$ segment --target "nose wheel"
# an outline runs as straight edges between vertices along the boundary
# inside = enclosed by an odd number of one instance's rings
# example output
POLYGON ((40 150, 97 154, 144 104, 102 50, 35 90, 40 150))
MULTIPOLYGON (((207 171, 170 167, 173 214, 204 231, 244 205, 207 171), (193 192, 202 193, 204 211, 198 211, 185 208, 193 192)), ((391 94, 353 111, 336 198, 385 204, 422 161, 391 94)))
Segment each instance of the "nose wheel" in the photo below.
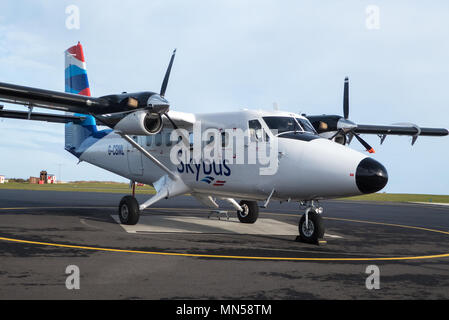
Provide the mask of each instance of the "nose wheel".
POLYGON ((301 218, 298 225, 299 233, 299 240, 303 242, 308 243, 318 244, 320 240, 324 238, 325 227, 324 226, 323 220, 320 214, 323 210, 321 207, 318 208, 314 206, 312 201, 311 205, 306 208, 305 213, 301 218))
POLYGON ((307 243, 311 243, 315 244, 324 237, 324 233, 325 229, 323 224, 322 217, 318 214, 314 212, 309 212, 307 222, 306 224, 306 219, 305 214, 301 217, 298 228, 299 228, 300 240, 307 243))

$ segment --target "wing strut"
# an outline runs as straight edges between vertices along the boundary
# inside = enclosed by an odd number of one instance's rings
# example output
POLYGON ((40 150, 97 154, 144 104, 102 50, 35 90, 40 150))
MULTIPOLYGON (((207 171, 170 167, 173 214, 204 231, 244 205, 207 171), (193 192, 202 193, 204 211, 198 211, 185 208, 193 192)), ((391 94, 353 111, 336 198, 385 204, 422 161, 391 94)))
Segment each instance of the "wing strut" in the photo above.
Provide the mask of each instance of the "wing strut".
POLYGON ((179 179, 179 177, 173 173, 173 172, 157 159, 136 142, 130 137, 127 135, 120 132, 116 132, 121 136, 134 147, 140 151, 143 155, 149 159, 155 164, 162 170, 165 171, 170 178, 175 181, 179 179))
POLYGON ((162 163, 148 152, 128 135, 118 132, 117 133, 121 136, 128 142, 145 156, 149 159, 162 170, 168 174, 162 176, 160 179, 153 183, 153 185, 157 192, 154 196, 149 199, 139 206, 139 210, 143 210, 149 206, 165 198, 172 197, 179 195, 184 194, 190 191, 190 190, 184 183, 180 177, 174 173, 162 163))

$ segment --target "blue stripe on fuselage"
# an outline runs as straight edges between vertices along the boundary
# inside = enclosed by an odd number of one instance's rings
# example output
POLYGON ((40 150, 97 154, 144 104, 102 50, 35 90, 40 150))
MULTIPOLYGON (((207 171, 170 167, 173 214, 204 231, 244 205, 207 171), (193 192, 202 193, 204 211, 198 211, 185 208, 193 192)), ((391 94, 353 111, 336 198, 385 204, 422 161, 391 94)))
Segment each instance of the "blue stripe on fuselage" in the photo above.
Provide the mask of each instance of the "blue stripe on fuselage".
MULTIPOLYGON (((104 137, 109 134, 114 130, 110 129, 107 129, 99 131, 97 131, 95 126, 92 127, 95 127, 95 131, 90 135, 84 139, 79 147, 77 148, 74 147, 70 148, 66 146, 66 150, 71 153, 78 158, 80 158, 83 153, 94 144, 104 137)), ((89 130, 93 130, 93 128, 88 128, 92 126, 82 126, 86 129, 89 130)))

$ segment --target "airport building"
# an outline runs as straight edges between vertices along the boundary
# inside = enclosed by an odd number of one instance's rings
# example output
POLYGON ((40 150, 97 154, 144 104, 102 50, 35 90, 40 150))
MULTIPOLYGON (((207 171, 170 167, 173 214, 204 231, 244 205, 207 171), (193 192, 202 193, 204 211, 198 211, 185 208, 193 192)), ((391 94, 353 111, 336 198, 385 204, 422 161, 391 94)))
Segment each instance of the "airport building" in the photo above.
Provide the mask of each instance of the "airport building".
POLYGON ((49 174, 47 177, 47 183, 51 184, 55 184, 56 182, 56 176, 52 174, 49 174))
POLYGON ((29 179, 29 183, 32 184, 39 184, 40 178, 36 177, 30 177, 29 179))
POLYGON ((57 183, 56 176, 53 174, 48 174, 47 171, 43 170, 42 170, 39 177, 30 177, 29 179, 29 183, 32 184, 55 184, 57 183))

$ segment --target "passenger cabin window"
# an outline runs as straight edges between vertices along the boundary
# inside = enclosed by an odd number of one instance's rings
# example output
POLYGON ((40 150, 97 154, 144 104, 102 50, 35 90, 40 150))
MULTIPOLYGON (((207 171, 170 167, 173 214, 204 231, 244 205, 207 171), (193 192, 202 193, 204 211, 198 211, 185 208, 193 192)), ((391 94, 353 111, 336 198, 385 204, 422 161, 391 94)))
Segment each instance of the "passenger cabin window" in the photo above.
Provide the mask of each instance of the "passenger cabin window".
POLYGON ((206 137, 206 140, 202 142, 203 147, 204 146, 208 146, 212 144, 213 144, 215 139, 214 134, 210 133, 208 133, 206 137))
POLYGON ((228 147, 229 141, 229 134, 226 132, 222 132, 221 135, 222 148, 224 148, 228 147))
POLYGON ((153 144, 154 136, 152 135, 148 135, 146 138, 146 144, 147 146, 151 146, 153 144))
POLYGON ((191 149, 193 148, 194 138, 193 132, 190 132, 189 135, 189 144, 191 149))
POLYGON ((162 135, 163 134, 159 133, 155 135, 155 145, 157 146, 161 146, 162 144, 162 135))
POLYGON ((170 139, 171 133, 166 133, 165 136, 166 146, 168 147, 172 145, 172 141, 170 139))
POLYGON ((214 142, 214 135, 210 135, 208 141, 207 140, 206 145, 208 145, 214 142))
POLYGON ((177 142, 176 140, 175 144, 183 143, 186 144, 187 138, 180 135, 177 136, 177 142))

